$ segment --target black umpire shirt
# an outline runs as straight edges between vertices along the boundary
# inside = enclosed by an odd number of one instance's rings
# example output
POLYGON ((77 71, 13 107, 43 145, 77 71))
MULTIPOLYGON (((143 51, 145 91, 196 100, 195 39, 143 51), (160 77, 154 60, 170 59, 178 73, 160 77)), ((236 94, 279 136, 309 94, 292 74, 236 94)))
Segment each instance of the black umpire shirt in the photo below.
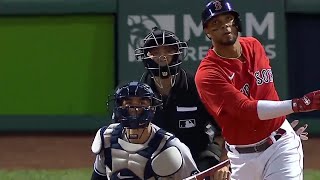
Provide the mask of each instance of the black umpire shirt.
POLYGON ((163 109, 157 109, 155 116, 152 123, 172 133, 188 146, 194 158, 199 158, 199 154, 205 150, 210 142, 209 136, 206 133, 206 125, 210 122, 214 127, 218 131, 215 131, 215 135, 220 135, 221 130, 217 125, 212 116, 207 112, 198 95, 194 80, 194 77, 189 74, 184 70, 180 68, 179 72, 176 78, 176 81, 169 94, 168 97, 160 96, 154 81, 148 72, 144 78, 144 82, 151 86, 153 90, 163 101, 163 109))

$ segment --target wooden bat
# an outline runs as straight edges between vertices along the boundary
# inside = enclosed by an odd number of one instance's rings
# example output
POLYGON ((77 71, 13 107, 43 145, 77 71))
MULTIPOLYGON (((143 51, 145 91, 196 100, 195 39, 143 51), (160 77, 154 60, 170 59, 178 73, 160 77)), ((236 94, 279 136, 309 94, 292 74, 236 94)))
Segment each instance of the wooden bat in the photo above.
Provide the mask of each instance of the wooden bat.
POLYGON ((229 159, 226 160, 222 162, 217 165, 207 169, 199 173, 184 179, 185 180, 190 180, 194 179, 199 180, 203 180, 204 178, 214 174, 214 172, 215 172, 225 166, 229 165, 230 163, 229 159))

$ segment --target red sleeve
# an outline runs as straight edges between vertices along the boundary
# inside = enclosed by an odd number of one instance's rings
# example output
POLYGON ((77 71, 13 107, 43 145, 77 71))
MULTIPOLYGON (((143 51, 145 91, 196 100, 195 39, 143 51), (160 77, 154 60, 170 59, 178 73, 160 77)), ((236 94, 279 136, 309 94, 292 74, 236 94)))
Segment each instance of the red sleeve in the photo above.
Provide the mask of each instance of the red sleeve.
POLYGON ((223 77, 223 73, 216 71, 211 67, 207 68, 203 67, 198 70, 195 80, 198 92, 202 101, 205 105, 209 112, 215 116, 217 120, 221 122, 221 120, 252 121, 259 120, 257 112, 257 100, 251 100, 238 90, 231 84, 226 79, 226 77, 223 77))

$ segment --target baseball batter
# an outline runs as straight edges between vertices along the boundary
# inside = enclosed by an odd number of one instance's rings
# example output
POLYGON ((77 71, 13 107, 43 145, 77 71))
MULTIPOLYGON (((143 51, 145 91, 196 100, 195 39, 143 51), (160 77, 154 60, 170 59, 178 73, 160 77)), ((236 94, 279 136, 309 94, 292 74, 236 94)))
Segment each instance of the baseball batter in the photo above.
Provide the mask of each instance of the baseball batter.
POLYGON ((290 100, 280 101, 275 88, 273 76, 269 60, 260 42, 256 39, 252 37, 239 37, 238 34, 241 30, 241 26, 239 14, 233 9, 231 4, 224 0, 219 0, 208 3, 202 13, 202 21, 205 34, 211 39, 212 44, 212 48, 208 50, 206 57, 201 61, 196 74, 195 80, 200 97, 206 107, 216 120, 222 129, 222 134, 226 141, 226 148, 231 165, 232 172, 231 179, 244 180, 255 180, 259 179, 268 180, 297 180, 303 178, 303 152, 300 138, 296 134, 286 119, 286 115, 297 112, 304 112, 316 110, 320 110, 320 91, 315 91, 307 94, 301 98, 297 98, 290 100))
POLYGON ((146 84, 133 81, 117 89, 114 96, 115 104, 114 113, 115 117, 119 123, 115 123, 103 128, 99 129, 94 139, 92 146, 92 150, 96 155, 96 159, 94 165, 94 171, 92 175, 92 180, 96 180, 109 179, 114 180, 125 179, 138 180, 143 179, 147 180, 162 179, 171 179, 180 180, 190 176, 198 172, 198 170, 190 152, 189 148, 173 135, 163 130, 151 123, 156 109, 162 105, 161 100, 157 99, 150 87, 146 84))

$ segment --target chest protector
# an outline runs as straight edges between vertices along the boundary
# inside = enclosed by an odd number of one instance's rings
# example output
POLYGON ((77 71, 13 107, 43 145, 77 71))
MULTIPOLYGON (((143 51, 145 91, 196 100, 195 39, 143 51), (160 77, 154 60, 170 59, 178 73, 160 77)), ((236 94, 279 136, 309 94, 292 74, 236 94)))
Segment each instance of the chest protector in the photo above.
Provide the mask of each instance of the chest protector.
MULTIPOLYGON (((120 123, 119 125, 115 127, 111 134, 110 139, 110 148, 104 148, 105 164, 107 166, 112 170, 111 176, 111 180, 126 179, 158 179, 158 177, 162 177, 171 175, 178 171, 182 165, 182 158, 179 150, 168 142, 175 138, 173 135, 161 129, 155 129, 157 130, 152 138, 145 147, 137 149, 128 150, 125 145, 129 143, 121 139, 123 128, 120 123), (165 159, 174 157, 175 161, 179 163, 171 165, 172 164, 166 164, 165 159)), ((104 139, 103 133, 106 128, 101 128, 100 135, 102 139, 102 147, 104 147, 104 139)))

